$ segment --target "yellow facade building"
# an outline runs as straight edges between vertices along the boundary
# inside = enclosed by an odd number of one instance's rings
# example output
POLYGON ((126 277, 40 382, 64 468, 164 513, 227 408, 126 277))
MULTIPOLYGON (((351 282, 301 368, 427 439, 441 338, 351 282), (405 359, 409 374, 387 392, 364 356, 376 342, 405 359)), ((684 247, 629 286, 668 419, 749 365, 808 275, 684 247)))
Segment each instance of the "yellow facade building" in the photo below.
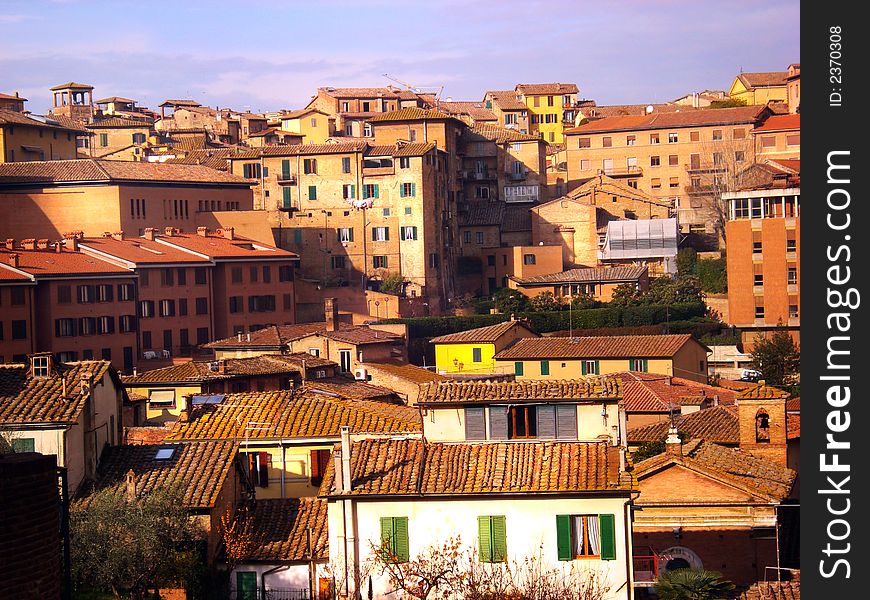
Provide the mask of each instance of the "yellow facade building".
POLYGON ((527 108, 529 116, 529 133, 539 135, 545 142, 559 144, 564 141, 563 132, 564 125, 573 126, 574 122, 574 113, 577 103, 578 88, 576 84, 546 83, 544 84, 520 84, 515 87, 517 95, 527 108))
POLYGON ((745 101, 747 105, 762 105, 771 102, 788 102, 787 80, 790 74, 787 70, 782 72, 765 72, 741 73, 736 76, 728 92, 730 98, 745 101))
POLYGON ((506 371, 508 367, 496 363, 494 356, 518 340, 524 338, 539 338, 538 334, 520 321, 510 320, 495 325, 478 328, 437 337, 429 341, 435 345, 436 368, 439 374, 469 374, 473 375, 494 374, 506 371))
POLYGON ((283 113, 280 117, 280 129, 285 132, 289 132, 303 135, 305 144, 323 144, 334 134, 334 121, 326 112, 313 108, 307 108, 283 113))

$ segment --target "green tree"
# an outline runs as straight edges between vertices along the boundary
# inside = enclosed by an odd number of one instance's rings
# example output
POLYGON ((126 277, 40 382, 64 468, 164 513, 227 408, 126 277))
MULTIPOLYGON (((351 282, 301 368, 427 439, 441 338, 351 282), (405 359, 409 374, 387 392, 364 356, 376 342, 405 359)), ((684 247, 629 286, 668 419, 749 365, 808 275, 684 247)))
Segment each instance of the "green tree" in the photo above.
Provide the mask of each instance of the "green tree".
POLYGON ((494 293, 493 298, 495 307, 499 312, 507 314, 514 314, 528 310, 529 306, 529 299, 519 291, 508 288, 501 288, 494 293))
POLYGON ((686 302, 703 302, 704 297, 699 280, 694 275, 675 279, 668 277, 660 277, 650 280, 650 290, 641 297, 643 304, 663 304, 668 305, 686 302))
POLYGON ((379 291, 383 293, 394 295, 402 295, 403 291, 404 278, 398 272, 388 272, 383 275, 380 286, 379 291))
POLYGON ((790 385, 796 382, 799 373, 800 361, 800 350, 786 328, 779 322, 772 335, 768 338, 760 334, 756 336, 753 350, 750 355, 752 368, 760 372, 766 383, 776 386, 790 385))
POLYGON ((533 311, 553 311, 560 310, 562 306, 553 293, 554 292, 547 291, 539 294, 530 300, 530 306, 533 311))
POLYGON ((204 537, 200 527, 193 521, 184 505, 183 495, 177 488, 169 487, 128 499, 123 493, 111 488, 94 493, 87 504, 80 504, 70 512, 71 552, 72 575, 77 584, 111 592, 119 599, 122 591, 129 591, 133 600, 143 598, 147 587, 185 584, 199 569, 199 559, 192 543, 204 537))
POLYGON ((678 251, 676 262, 677 262, 678 275, 681 277, 694 275, 696 274, 697 260, 697 252, 695 249, 686 247, 678 251))
POLYGON ((627 283, 617 285, 614 289, 611 296, 611 304, 619 306, 630 306, 640 304, 644 294, 633 284, 627 283))
POLYGON ((723 256, 719 258, 705 259, 698 260, 696 266, 696 272, 702 291, 709 293, 723 293, 727 291, 727 279, 726 260, 723 256))
POLYGON ((740 98, 727 98, 725 99, 712 101, 708 108, 728 108, 746 106, 748 101, 740 98))
POLYGON ((734 585, 729 581, 722 579, 721 573, 702 569, 690 569, 686 568, 667 571, 659 576, 655 585, 656 592, 660 600, 727 600, 734 589, 734 585))

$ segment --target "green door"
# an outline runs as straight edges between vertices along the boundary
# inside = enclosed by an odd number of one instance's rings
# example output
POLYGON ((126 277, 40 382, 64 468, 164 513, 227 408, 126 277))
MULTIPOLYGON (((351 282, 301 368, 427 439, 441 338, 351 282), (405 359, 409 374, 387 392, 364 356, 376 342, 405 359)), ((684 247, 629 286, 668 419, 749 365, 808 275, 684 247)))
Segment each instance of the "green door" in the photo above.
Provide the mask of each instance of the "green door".
POLYGON ((257 572, 237 571, 237 600, 257 600, 257 572))

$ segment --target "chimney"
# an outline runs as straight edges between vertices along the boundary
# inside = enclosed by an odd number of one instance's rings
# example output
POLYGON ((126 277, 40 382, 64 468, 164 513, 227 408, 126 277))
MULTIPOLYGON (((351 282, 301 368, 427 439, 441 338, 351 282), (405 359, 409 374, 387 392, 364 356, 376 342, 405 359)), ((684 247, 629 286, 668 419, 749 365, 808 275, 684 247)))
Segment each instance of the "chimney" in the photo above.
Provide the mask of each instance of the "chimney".
POLYGON ((218 363, 218 373, 221 374, 226 374, 226 359, 222 358, 217 361, 218 363))
POLYGON ((182 400, 184 405, 182 410, 179 416, 178 421, 184 423, 191 421, 192 405, 192 396, 188 394, 182 396, 182 400))
POLYGON ((155 239, 156 232, 156 228, 152 228, 148 227, 150 228, 145 228, 143 237, 147 240, 152 241, 156 240, 155 239))
POLYGON ((126 473, 125 480, 125 496, 127 500, 131 502, 135 500, 137 495, 135 476, 135 472, 131 469, 126 473))
POLYGON ((338 493, 344 492, 344 482, 342 474, 342 468, 343 462, 341 449, 337 449, 332 452, 334 464, 335 491, 338 493))
POLYGON ((174 232, 174 228, 172 227, 165 227, 164 230, 164 234, 167 238, 172 236, 174 232))
POLYGON ((209 231, 207 227, 201 226, 203 227, 197 227, 197 235, 204 237, 208 237, 208 231, 209 231))
POLYGON ((17 253, 10 253, 7 258, 9 263, 12 267, 17 268, 19 267, 19 261, 20 255, 17 253))
POLYGON ((238 342, 241 342, 242 340, 242 332, 238 332, 237 336, 238 338, 238 342))
POLYGON ((13 238, 7 238, 5 241, 5 247, 10 250, 14 249, 15 241, 13 238))
POLYGON ((80 373, 80 390, 83 395, 90 393, 93 386, 93 380, 94 376, 92 372, 88 371, 80 373))
POLYGON ((32 238, 27 239, 21 240, 21 245, 22 249, 29 250, 36 250, 36 240, 32 238))
POLYGON ((223 237, 230 240, 234 240, 235 239, 234 234, 234 227, 228 227, 223 229, 222 228, 222 233, 223 237))
POLYGON ((246 337, 247 337, 247 341, 250 342, 251 340, 251 333, 249 332, 247 332, 246 337))
POLYGON ((324 302, 326 327, 326 331, 335 331, 338 329, 337 316, 338 318, 337 309, 337 302, 335 298, 331 297, 324 298, 324 302))
POLYGON ((124 231, 122 230, 120 231, 114 232, 110 235, 113 239, 121 241, 124 240, 124 231))
POLYGON ((138 370, 136 366, 134 365, 132 369, 132 376, 134 377, 138 376, 138 370))
POLYGON ((342 426, 341 431, 341 476, 343 484, 343 491, 349 492, 353 490, 351 472, 351 457, 350 434, 350 428, 347 426, 342 426))
POLYGON ((671 426, 668 431, 668 435, 666 439, 666 454, 677 456, 682 456, 682 447, 677 428, 671 426))
POLYGON ((71 251, 78 251, 78 236, 74 233, 65 233, 64 236, 64 243, 65 247, 71 251))
POLYGON ((50 240, 42 238, 44 239, 38 239, 36 243, 36 245, 37 249, 42 250, 47 250, 49 246, 49 241, 50 240))

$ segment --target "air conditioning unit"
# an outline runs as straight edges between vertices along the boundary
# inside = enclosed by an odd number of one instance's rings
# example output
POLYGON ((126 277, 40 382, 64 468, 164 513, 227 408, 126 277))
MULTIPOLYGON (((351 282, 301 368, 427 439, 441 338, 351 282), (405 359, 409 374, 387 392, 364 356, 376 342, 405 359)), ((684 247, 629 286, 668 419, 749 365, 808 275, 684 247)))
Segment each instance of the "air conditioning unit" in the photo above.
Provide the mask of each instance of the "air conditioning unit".
POLYGON ((219 370, 219 366, 218 362, 214 361, 208 363, 208 367, 210 372, 218 372, 219 370))
POLYGON ((367 369, 363 368, 357 368, 354 372, 354 376, 355 380, 360 381, 367 381, 367 369))

